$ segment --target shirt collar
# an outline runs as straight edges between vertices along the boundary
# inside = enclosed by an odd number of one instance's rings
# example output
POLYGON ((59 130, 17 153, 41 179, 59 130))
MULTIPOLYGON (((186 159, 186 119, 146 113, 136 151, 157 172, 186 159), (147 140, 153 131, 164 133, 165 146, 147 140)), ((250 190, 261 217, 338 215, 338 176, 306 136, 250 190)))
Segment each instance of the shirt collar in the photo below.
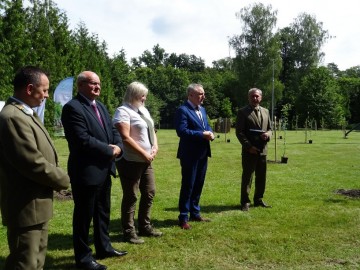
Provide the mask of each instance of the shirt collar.
POLYGON ((192 106, 192 108, 196 110, 200 108, 200 104, 199 106, 195 105, 189 100, 186 101, 192 106))
POLYGON ((123 104, 136 112, 140 111, 138 110, 140 109, 136 107, 129 103, 125 103, 123 104))
POLYGON ((81 95, 84 99, 88 101, 89 105, 94 105, 92 104, 96 105, 96 100, 95 99, 93 100, 88 99, 86 96, 80 93, 78 94, 81 95))
POLYGON ((12 96, 11 98, 22 105, 23 109, 22 108, 23 112, 24 112, 29 115, 33 115, 34 114, 34 110, 29 106, 22 101, 12 96))

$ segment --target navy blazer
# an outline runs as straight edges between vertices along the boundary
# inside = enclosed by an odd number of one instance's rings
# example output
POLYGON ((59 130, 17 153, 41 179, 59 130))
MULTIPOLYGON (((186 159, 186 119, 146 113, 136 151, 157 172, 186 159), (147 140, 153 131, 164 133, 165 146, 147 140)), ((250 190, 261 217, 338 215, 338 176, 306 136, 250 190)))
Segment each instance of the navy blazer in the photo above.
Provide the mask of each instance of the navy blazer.
POLYGON ((82 95, 79 94, 63 106, 61 118, 69 148, 68 171, 72 183, 88 185, 97 185, 103 183, 109 174, 115 177, 116 173, 115 163, 112 159, 113 151, 109 144, 120 145, 120 135, 113 125, 110 115, 104 105, 100 102, 96 101, 100 113, 104 123, 104 129, 101 125, 97 118, 96 114, 88 102, 82 95))
POLYGON ((199 107, 203 117, 204 127, 201 120, 198 116, 194 108, 190 105, 188 101, 185 101, 177 110, 175 116, 175 125, 177 134, 180 138, 178 150, 177 154, 177 158, 190 161, 211 156, 210 142, 203 138, 203 131, 209 131, 213 132, 208 122, 206 112, 204 107, 199 107))

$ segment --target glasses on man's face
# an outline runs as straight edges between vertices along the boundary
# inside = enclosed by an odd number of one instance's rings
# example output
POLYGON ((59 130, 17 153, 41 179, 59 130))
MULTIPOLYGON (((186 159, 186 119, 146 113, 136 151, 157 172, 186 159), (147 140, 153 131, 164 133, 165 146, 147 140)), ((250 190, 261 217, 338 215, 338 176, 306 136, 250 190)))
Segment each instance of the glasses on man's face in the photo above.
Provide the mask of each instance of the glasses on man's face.
POLYGON ((101 85, 100 82, 91 81, 87 81, 87 83, 93 86, 100 86, 101 85))

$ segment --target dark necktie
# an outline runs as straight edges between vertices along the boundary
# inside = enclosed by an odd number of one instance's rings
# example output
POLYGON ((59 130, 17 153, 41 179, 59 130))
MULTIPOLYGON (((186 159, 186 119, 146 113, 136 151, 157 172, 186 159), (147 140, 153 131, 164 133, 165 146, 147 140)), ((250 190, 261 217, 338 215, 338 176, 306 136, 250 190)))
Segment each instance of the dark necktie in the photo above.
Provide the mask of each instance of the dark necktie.
POLYGON ((96 103, 91 103, 91 106, 95 113, 97 117, 99 122, 100 122, 101 126, 104 127, 104 126, 101 116, 97 107, 96 103))
POLYGON ((196 112, 201 121, 204 128, 205 128, 205 126, 201 111, 200 112, 200 107, 198 106, 196 106, 195 109, 196 112))
POLYGON ((259 123, 260 123, 261 126, 261 121, 262 123, 261 118, 260 108, 255 108, 255 113, 259 123))
POLYGON ((147 123, 148 127, 148 132, 149 140, 152 147, 154 144, 154 127, 151 121, 139 110, 138 111, 138 112, 141 118, 147 123))

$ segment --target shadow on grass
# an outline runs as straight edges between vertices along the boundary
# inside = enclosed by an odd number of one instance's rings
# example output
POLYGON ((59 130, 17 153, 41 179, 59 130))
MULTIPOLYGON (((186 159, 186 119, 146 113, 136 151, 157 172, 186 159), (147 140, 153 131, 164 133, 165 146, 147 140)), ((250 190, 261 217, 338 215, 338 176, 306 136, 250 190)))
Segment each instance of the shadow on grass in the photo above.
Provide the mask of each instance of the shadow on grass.
POLYGON ((65 270, 63 269, 69 270, 73 270, 77 269, 74 261, 74 257, 72 256, 63 256, 55 258, 51 256, 47 255, 45 263, 44 269, 60 269, 65 270))
MULTIPOLYGON (((48 238, 48 251, 53 250, 69 250, 73 248, 72 241, 72 235, 68 235, 52 233, 50 231, 48 238)), ((47 254, 46 257, 45 265, 44 269, 65 269, 69 270, 76 269, 74 263, 72 263, 73 259, 73 257, 72 256, 68 257, 60 256, 62 257, 54 258, 50 256, 52 255, 47 254)), ((4 269, 6 257, 0 257, 0 269, 4 269)))
MULTIPOLYGON (((72 234, 59 234, 50 232, 48 239, 48 250, 68 250, 73 249, 72 234)), ((71 270, 76 269, 73 256, 63 256, 55 258, 48 254, 46 258, 45 269, 64 269, 71 270)), ((165 208, 164 211, 176 212, 173 219, 169 219, 161 220, 153 219, 152 222, 156 228, 166 228, 171 227, 178 226, 178 221, 177 217, 178 207, 173 207, 171 208, 165 208)), ((122 232, 121 219, 119 218, 117 219, 113 219, 110 221, 110 225, 111 241, 115 243, 116 242, 123 242, 123 236, 122 232)), ((201 207, 201 213, 218 213, 226 211, 238 210, 240 205, 205 205, 201 207)), ((5 257, 0 257, 0 269, 4 269, 5 257)), ((90 232, 90 242, 92 242, 92 232, 90 232)), ((137 228, 137 220, 135 220, 136 226, 137 228)))
POLYGON ((50 232, 49 234, 48 241, 48 250, 68 250, 73 248, 72 238, 72 234, 66 234, 68 235, 53 233, 50 232))
MULTIPOLYGON (((163 210, 170 212, 175 212, 174 217, 173 219, 160 220, 156 219, 152 219, 151 222, 156 228, 163 228, 177 226, 178 224, 178 208, 176 207, 172 207, 170 208, 166 208, 163 210)), ((238 210, 240 209, 240 205, 203 205, 205 206, 201 206, 201 212, 204 213, 218 213, 226 211, 238 210)), ((118 218, 116 219, 112 219, 110 222, 110 231, 113 236, 111 236, 114 241, 118 241, 121 242, 122 240, 122 229, 121 220, 122 219, 118 218)), ((136 218, 135 220, 135 227, 137 228, 138 227, 136 218)))
MULTIPOLYGON (((220 212, 236 210, 240 209, 240 205, 202 205, 201 208, 201 212, 206 213, 220 213, 220 212)), ((178 208, 177 207, 173 207, 171 208, 166 208, 164 209, 165 211, 178 212, 178 208)))
POLYGON ((348 204, 348 203, 345 198, 337 199, 332 198, 324 200, 325 204, 326 203, 342 204, 344 205, 348 204))
MULTIPOLYGON (((56 258, 51 257, 53 256, 47 255, 46 258, 44 269, 60 269, 64 270, 65 269, 69 270, 73 270, 77 269, 74 262, 73 261, 73 256, 63 256, 56 258)), ((4 269, 5 265, 5 257, 0 257, 0 269, 4 269)))

